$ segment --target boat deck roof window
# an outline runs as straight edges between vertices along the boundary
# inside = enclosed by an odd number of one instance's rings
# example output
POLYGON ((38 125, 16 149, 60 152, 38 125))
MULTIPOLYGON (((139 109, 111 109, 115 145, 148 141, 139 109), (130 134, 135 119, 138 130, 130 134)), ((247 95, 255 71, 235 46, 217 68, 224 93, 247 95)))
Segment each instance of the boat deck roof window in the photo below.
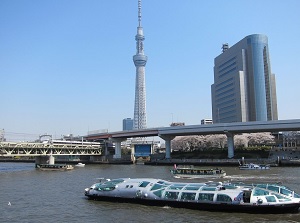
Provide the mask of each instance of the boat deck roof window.
POLYGON ((159 181, 156 183, 166 185, 170 185, 171 183, 164 181, 159 181))
POLYGON ((217 189, 217 187, 202 187, 201 190, 204 191, 216 191, 217 189))
POLYGON ((280 187, 280 193, 287 196, 292 196, 293 194, 294 193, 290 190, 286 189, 282 187, 281 189, 280 187))
POLYGON ((107 181, 99 183, 96 184, 95 187, 96 190, 109 191, 113 190, 115 189, 117 184, 124 182, 124 180, 122 179, 113 179, 115 180, 107 181))
POLYGON ((258 184, 257 187, 266 189, 267 188, 267 184, 258 184))
POLYGON ((162 196, 162 192, 165 190, 162 189, 158 190, 157 190, 152 193, 161 198, 162 196))
POLYGON ((238 188, 238 186, 232 185, 224 185, 223 187, 226 189, 234 189, 238 188))
POLYGON ((95 190, 104 191, 109 191, 114 190, 116 185, 109 182, 109 183, 107 182, 104 184, 99 183, 95 185, 95 190))
POLYGON ((139 187, 145 187, 151 182, 145 181, 144 181, 140 183, 139 187))
POLYGON ((187 185, 185 184, 174 184, 172 185, 171 185, 167 188, 169 189, 176 190, 180 190, 185 186, 187 185))
POLYGON ((270 185, 266 188, 269 190, 279 193, 279 187, 277 186, 270 185))
POLYGON ((187 186, 183 189, 186 190, 199 190, 200 186, 187 186))
POLYGON ((167 185, 157 184, 158 183, 154 184, 150 190, 151 191, 156 190, 167 187, 167 185))
POLYGON ((115 185, 121 183, 125 181, 124 179, 113 179, 113 180, 105 182, 104 181, 104 185, 106 183, 110 183, 108 182, 115 184, 115 185))

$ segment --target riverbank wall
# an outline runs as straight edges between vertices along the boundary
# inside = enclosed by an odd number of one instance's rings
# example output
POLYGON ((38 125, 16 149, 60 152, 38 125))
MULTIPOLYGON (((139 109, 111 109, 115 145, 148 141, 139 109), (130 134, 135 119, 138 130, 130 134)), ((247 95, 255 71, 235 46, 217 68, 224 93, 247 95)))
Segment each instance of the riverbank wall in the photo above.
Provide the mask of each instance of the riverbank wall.
MULTIPOLYGON (((236 159, 162 159, 160 160, 152 160, 143 162, 139 162, 139 164, 150 165, 173 166, 174 164, 179 165, 184 165, 207 166, 239 166, 242 160, 236 159)), ((244 159, 245 163, 268 164, 274 167, 276 166, 287 167, 295 167, 300 166, 300 159, 296 160, 280 160, 277 163, 276 160, 260 159, 244 159)), ((116 160, 89 161, 88 160, 80 161, 73 161, 63 160, 65 161, 58 160, 54 163, 61 164, 71 164, 75 165, 79 162, 83 162, 86 164, 110 164, 119 165, 124 164, 126 165, 137 164, 130 160, 123 160, 125 159, 120 160, 116 159, 116 160)), ((18 162, 31 163, 35 163, 35 160, 29 159, 9 159, 0 159, 0 162, 18 162)))

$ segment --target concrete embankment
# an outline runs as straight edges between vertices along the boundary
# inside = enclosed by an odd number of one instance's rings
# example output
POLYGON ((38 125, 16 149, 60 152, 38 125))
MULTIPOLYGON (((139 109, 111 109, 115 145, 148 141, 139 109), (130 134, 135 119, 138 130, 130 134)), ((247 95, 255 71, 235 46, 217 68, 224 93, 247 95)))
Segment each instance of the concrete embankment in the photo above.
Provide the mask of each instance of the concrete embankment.
POLYGON ((296 160, 280 160, 280 161, 279 165, 282 166, 300 166, 300 159, 296 160))
MULTIPOLYGON (((241 161, 242 160, 236 159, 185 159, 167 159, 163 160, 153 160, 143 163, 146 165, 175 165, 173 164, 180 165, 185 165, 206 166, 239 166, 241 161)), ((284 167, 293 166, 300 166, 300 159, 298 160, 279 160, 279 164, 277 160, 261 159, 244 159, 244 162, 247 163, 264 164, 268 164, 273 167, 278 166, 284 167)))
POLYGON ((146 165, 175 165, 173 164, 180 165, 187 165, 206 166, 238 166, 239 164, 239 160, 233 159, 217 159, 213 160, 201 159, 166 159, 162 160, 153 160, 143 163, 146 165))
MULTIPOLYGON (((148 165, 152 165, 171 166, 175 164, 178 165, 184 165, 207 166, 239 166, 241 159, 160 159, 154 160, 156 159, 148 161, 142 162, 143 164, 148 165)), ((278 164, 277 161, 273 160, 265 159, 244 159, 245 163, 268 164, 272 166, 290 167, 291 166, 300 166, 300 159, 294 160, 290 160, 286 159, 280 160, 278 164)), ((73 164, 77 164, 78 162, 82 162, 86 164, 128 164, 126 165, 135 164, 130 160, 123 159, 121 160, 106 160, 98 161, 100 160, 95 161, 81 160, 73 161, 63 160, 65 161, 59 160, 55 161, 55 163, 62 164, 62 163, 73 164)), ((34 163, 36 160, 28 159, 9 159, 0 159, 0 162, 25 162, 34 163)))

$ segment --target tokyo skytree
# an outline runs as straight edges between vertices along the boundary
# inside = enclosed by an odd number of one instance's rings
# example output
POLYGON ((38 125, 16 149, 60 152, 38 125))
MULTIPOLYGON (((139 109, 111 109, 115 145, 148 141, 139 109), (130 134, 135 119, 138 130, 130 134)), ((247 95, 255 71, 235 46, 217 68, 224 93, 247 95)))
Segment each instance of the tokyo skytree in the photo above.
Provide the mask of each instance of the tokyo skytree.
POLYGON ((145 66, 147 62, 147 56, 144 55, 144 49, 143 42, 145 38, 143 34, 143 29, 141 23, 142 16, 141 15, 141 0, 138 0, 138 22, 137 33, 135 37, 136 43, 136 55, 133 56, 133 60, 136 67, 136 74, 135 93, 134 116, 134 120, 133 127, 135 129, 145 129, 147 124, 146 123, 146 98, 145 75, 145 66))

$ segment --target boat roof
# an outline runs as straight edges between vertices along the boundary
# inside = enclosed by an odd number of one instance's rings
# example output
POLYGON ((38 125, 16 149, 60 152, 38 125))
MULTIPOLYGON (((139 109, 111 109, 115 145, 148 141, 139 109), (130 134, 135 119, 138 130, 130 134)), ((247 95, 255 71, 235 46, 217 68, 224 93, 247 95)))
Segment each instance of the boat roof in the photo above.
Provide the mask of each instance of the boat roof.
POLYGON ((295 192, 287 187, 280 184, 274 183, 254 183, 232 182, 215 182, 211 181, 199 183, 187 182, 173 182, 161 179, 151 178, 126 178, 108 179, 104 179, 100 178, 101 180, 100 185, 107 187, 114 187, 119 184, 133 185, 140 186, 145 185, 144 187, 150 184, 152 188, 151 190, 154 190, 155 185, 166 190, 182 190, 205 191, 213 191, 217 190, 221 187, 227 190, 229 189, 250 190, 256 187, 270 190, 274 191, 278 190, 285 191, 284 193, 290 194, 295 192))
POLYGON ((191 165, 177 165, 176 169, 192 169, 207 170, 213 170, 217 169, 221 170, 223 168, 217 168, 219 167, 215 168, 208 168, 202 167, 191 165))

